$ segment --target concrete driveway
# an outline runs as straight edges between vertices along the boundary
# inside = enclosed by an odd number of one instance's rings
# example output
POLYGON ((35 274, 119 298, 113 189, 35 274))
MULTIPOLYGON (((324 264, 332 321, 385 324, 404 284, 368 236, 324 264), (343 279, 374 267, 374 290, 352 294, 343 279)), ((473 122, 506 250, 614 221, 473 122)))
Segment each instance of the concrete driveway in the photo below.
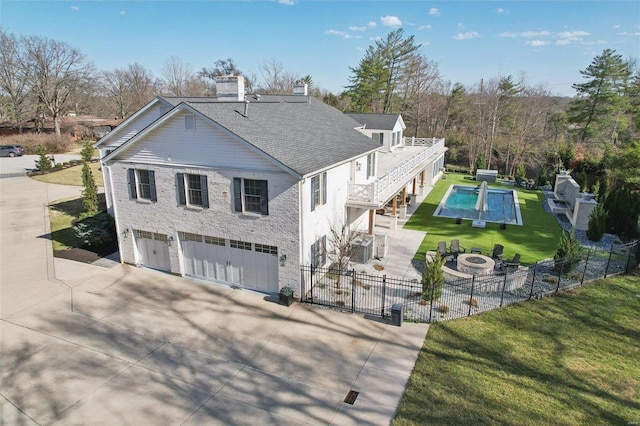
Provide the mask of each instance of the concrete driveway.
MULTIPOLYGON (((24 156, 11 158, 9 157, 0 157, 0 177, 16 177, 25 175, 29 171, 33 170, 35 168, 35 164, 39 157, 38 155, 22 155, 24 156)), ((74 160, 79 160, 82 156, 74 154, 55 154, 54 157, 56 163, 62 163, 74 160)))
POLYGON ((44 205, 58 196, 80 190, 47 185, 24 178, 0 179, 1 268, 0 373, 0 424, 53 424, 341 424, 390 424, 428 329, 424 324, 405 324, 400 328, 359 316, 296 304, 287 308, 266 299, 264 295, 123 265, 107 268, 52 258, 49 241, 41 237, 47 234, 44 205), (342 402, 350 389, 360 392, 353 405, 342 402))

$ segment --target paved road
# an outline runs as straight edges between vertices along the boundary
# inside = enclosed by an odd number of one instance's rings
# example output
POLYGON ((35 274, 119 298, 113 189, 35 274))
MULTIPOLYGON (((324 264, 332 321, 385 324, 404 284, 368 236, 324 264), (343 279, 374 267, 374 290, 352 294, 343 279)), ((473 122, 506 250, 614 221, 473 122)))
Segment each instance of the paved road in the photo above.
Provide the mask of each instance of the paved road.
MULTIPOLYGON (((35 163, 39 157, 38 155, 23 155, 25 156, 11 158, 9 157, 0 157, 0 178, 7 177, 13 177, 22 176, 35 168, 35 163)), ((55 154, 54 157, 56 163, 60 163, 67 162, 71 160, 78 160, 82 157, 78 155, 66 154, 55 154)))
POLYGON ((358 316, 296 304, 288 308, 266 300, 263 295, 122 265, 106 268, 52 258, 44 206, 55 199, 77 194, 80 188, 47 185, 23 177, 0 179, 0 293, 1 297, 0 326, 0 424, 15 425, 58 424, 156 424, 160 425, 243 424, 340 424, 390 424, 428 329, 427 325, 405 324, 400 328, 358 316), (350 389, 361 392, 353 405, 342 402, 350 389))

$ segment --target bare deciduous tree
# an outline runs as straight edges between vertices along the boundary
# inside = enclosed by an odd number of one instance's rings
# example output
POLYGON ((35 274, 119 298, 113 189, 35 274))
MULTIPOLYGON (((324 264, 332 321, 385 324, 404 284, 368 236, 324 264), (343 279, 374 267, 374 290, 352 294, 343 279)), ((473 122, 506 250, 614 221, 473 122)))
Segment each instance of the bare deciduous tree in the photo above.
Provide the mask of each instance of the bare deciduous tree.
POLYGON ((258 91, 270 94, 291 94, 294 85, 298 78, 295 73, 285 70, 281 62, 274 60, 269 60, 262 63, 260 67, 260 71, 262 76, 262 80, 259 85, 258 91))
POLYGON ((92 67, 85 59, 84 55, 66 43, 52 40, 46 38, 33 36, 25 39, 25 46, 27 58, 32 68, 31 81, 33 91, 37 97, 39 103, 52 117, 56 134, 60 136, 60 121, 67 99, 80 86, 92 77, 92 67))
POLYGON ((29 62, 25 59, 25 53, 20 40, 12 34, 7 34, 0 28, 0 89, 7 96, 12 118, 16 121, 20 134, 23 130, 23 118, 26 109, 28 97, 30 93, 29 78, 31 71, 29 62))
POLYGON ((203 95, 204 84, 199 84, 197 75, 194 73, 190 64, 182 62, 180 58, 176 56, 171 56, 164 63, 162 70, 165 86, 168 91, 175 96, 198 96, 203 95))

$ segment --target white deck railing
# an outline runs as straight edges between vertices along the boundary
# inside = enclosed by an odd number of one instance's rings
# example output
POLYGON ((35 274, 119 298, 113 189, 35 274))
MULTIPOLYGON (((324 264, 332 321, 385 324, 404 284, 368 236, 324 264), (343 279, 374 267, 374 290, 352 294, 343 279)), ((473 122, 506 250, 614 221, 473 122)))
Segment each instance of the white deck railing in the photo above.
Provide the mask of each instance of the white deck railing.
POLYGON ((406 180, 407 176, 419 166, 424 167, 424 162, 430 157, 438 151, 444 148, 444 139, 430 138, 404 138, 405 146, 423 146, 427 149, 422 150, 413 157, 403 162, 389 171, 386 175, 380 177, 370 184, 349 184, 348 195, 349 201, 367 203, 377 203, 385 200, 407 183, 406 180))

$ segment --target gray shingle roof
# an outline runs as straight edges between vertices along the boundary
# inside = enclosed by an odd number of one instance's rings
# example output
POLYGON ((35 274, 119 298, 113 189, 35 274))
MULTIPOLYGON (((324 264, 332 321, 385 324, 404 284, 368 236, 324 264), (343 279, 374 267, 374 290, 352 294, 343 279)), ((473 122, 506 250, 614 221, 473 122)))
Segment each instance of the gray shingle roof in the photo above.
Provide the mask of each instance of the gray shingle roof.
POLYGON ((360 125, 347 115, 317 99, 300 96, 284 96, 262 95, 259 100, 251 96, 246 97, 249 101, 247 115, 243 116, 245 106, 244 102, 218 102, 213 98, 163 98, 175 105, 184 102, 204 115, 302 176, 306 175, 378 149, 380 144, 354 129, 360 125))
POLYGON ((362 113, 351 113, 347 115, 355 120, 362 125, 365 125, 365 129, 393 130, 395 125, 398 120, 398 114, 384 114, 362 113))

